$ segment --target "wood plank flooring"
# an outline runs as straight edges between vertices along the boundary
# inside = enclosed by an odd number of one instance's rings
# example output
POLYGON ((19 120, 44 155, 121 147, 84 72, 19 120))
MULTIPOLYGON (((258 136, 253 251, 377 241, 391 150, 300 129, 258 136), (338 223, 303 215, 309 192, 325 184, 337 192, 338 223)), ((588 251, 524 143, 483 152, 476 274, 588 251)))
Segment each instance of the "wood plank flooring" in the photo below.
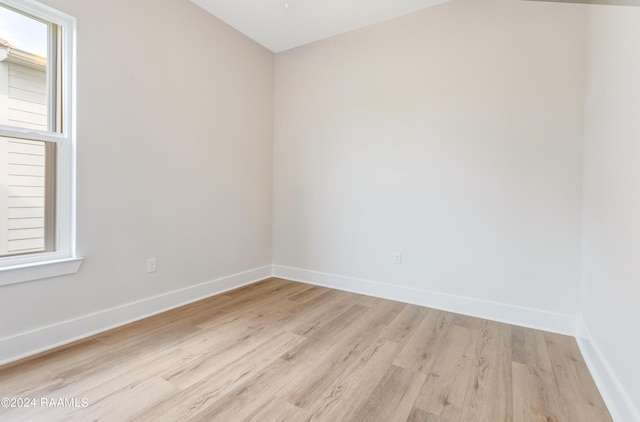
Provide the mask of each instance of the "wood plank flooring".
POLYGON ((92 337, 87 340, 11 366, 0 368, 0 397, 36 399, 35 408, 0 408, 0 420, 5 421, 347 421, 499 422, 514 421, 568 422, 612 421, 573 338, 416 306, 277 279, 269 279, 92 337), (66 407, 43 406, 41 399, 52 400, 67 399, 66 407))

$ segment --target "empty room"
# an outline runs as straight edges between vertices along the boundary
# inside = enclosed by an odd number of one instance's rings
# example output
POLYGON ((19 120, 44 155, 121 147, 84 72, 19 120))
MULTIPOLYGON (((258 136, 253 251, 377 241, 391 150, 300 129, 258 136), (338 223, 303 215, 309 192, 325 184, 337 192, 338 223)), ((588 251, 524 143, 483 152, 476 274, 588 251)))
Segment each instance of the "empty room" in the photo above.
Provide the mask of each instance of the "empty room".
POLYGON ((638 0, 134 0, 0 0, 0 421, 209 421, 640 422, 640 12, 638 0))

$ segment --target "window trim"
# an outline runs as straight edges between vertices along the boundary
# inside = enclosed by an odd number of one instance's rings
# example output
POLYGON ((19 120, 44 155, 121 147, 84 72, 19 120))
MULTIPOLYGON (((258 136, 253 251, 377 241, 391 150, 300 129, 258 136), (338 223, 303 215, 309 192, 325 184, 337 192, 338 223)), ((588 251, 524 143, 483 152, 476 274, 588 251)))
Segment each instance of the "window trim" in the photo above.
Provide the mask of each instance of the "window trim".
MULTIPOLYGON (((63 99, 61 109, 57 111, 62 113, 61 123, 64 133, 57 133, 0 125, 0 136, 38 140, 57 143, 57 147, 55 176, 56 182, 55 227, 56 251, 10 256, 0 258, 0 285, 4 285, 77 272, 82 259, 76 256, 75 194, 76 188, 76 147, 75 143, 76 121, 75 117, 76 91, 76 22, 75 18, 48 6, 32 0, 0 0, 2 4, 23 12, 43 21, 52 23, 63 28, 61 37, 57 40, 63 52, 60 63, 63 70, 61 78, 55 78, 52 71, 48 72, 49 84, 56 84, 56 90, 60 81, 62 87, 59 92, 63 99)), ((47 66, 55 66, 51 61, 47 66)), ((48 101, 56 101, 52 97, 48 101)), ((55 47, 50 43, 50 49, 55 47)))
POLYGON ((82 257, 76 257, 72 258, 44 261, 17 265, 0 269, 0 286, 43 279, 75 273, 78 271, 83 259, 82 257))

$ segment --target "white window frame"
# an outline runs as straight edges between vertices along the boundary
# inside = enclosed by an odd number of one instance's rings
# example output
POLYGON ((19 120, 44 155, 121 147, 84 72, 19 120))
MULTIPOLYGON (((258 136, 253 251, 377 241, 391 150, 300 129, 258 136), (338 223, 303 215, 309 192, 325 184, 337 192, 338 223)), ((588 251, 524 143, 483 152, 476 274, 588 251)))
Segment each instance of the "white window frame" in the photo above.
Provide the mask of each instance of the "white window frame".
MULTIPOLYGON (((75 98, 75 51, 76 23, 75 18, 57 10, 32 0, 0 0, 0 4, 8 6, 45 21, 53 23, 63 28, 61 38, 58 42, 62 48, 62 91, 62 121, 63 133, 55 133, 0 125, 0 136, 52 142, 57 143, 55 199, 55 232, 56 246, 55 251, 3 257, 0 260, 0 286, 10 284, 74 273, 78 271, 82 258, 76 256, 75 197, 76 180, 75 113, 76 96, 75 98)), ((47 70, 49 86, 59 83, 54 72, 47 70)), ((47 67, 57 65, 50 60, 47 67)), ((48 95, 48 102, 57 100, 48 95)), ((50 44, 49 49, 57 47, 50 44)))

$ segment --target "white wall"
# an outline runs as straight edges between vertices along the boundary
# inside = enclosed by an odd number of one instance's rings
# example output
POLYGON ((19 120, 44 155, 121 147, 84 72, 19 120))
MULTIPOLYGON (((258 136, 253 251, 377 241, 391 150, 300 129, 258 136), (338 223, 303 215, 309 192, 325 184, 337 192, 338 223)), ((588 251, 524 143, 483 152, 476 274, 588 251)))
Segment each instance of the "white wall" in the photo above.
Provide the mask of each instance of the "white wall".
POLYGON ((586 6, 503 0, 454 0, 446 4, 277 55, 275 64, 274 181, 274 264, 469 297, 575 316, 578 310, 581 185, 581 150, 585 52, 586 6), (392 264, 393 252, 404 253, 403 266, 392 264))
POLYGON ((47 4, 76 17, 78 28, 78 129, 78 187, 77 192, 78 254, 87 257, 77 275, 0 287, 0 339, 172 291, 271 264, 271 222, 273 54, 195 6, 188 0, 115 0, 106 2, 63 0, 43 0, 47 4), (146 258, 158 258, 158 273, 146 274, 146 258))
MULTIPOLYGON (((637 259, 639 246, 638 145, 640 9, 594 7, 590 20, 589 76, 585 77, 587 8, 583 5, 502 0, 455 0, 437 7, 277 55, 273 55, 186 0, 86 2, 67 0, 42 0, 78 18, 78 250, 86 259, 77 275, 0 287, 0 346, 15 338, 20 350, 30 350, 29 338, 55 343, 48 326, 79 318, 101 323, 100 312, 111 309, 113 318, 127 318, 127 304, 186 288, 243 271, 274 264, 353 277, 569 315, 583 315, 586 327, 624 393, 640 408, 637 328, 639 295, 637 259), (587 89, 584 170, 581 166, 585 78, 587 89), (582 246, 582 311, 579 303, 580 221, 584 231, 582 246), (146 274, 144 261, 151 256, 159 259, 159 272, 146 274), (404 253, 403 266, 392 265, 393 252, 404 253)), ((82 329, 75 321, 61 326, 82 329)))
POLYGON ((589 54, 585 124, 584 207, 582 272, 582 318, 591 338, 635 409, 638 420, 640 407, 640 339, 638 335, 640 318, 640 76, 640 8, 592 6, 589 22, 589 54))

